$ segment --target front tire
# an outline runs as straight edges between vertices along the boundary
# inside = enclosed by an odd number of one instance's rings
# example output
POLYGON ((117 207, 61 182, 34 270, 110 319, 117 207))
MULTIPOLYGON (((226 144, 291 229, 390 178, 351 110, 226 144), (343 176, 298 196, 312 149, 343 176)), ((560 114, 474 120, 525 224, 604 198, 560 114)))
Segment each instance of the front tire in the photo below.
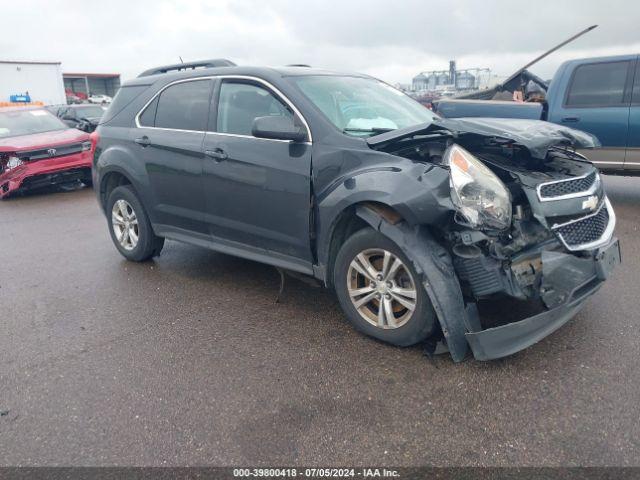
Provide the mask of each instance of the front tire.
POLYGON ((155 235, 145 210, 132 187, 128 185, 123 185, 115 188, 110 194, 107 201, 106 210, 110 234, 114 244, 120 253, 128 260, 138 262, 145 261, 160 254, 164 244, 164 238, 155 235))
POLYGON ((350 323, 361 332, 385 342, 398 346, 408 346, 421 342, 432 334, 436 327, 436 314, 430 301, 411 262, 400 248, 387 237, 370 228, 365 228, 352 235, 342 246, 336 258, 334 266, 334 286, 340 303, 350 323))

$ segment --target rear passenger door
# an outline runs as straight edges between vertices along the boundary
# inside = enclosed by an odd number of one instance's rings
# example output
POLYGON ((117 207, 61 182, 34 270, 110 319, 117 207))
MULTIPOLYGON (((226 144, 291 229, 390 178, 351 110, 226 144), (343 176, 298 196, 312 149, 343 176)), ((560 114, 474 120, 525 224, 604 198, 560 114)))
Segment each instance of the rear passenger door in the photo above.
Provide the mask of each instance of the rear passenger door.
POLYGON ((303 142, 257 138, 252 135, 254 118, 271 115, 289 116, 298 124, 303 125, 301 117, 281 94, 257 80, 227 78, 222 80, 216 90, 213 114, 205 140, 204 150, 208 155, 204 165, 203 179, 207 209, 206 219, 214 242, 225 244, 230 248, 243 248, 246 256, 251 257, 251 250, 259 260, 276 263, 278 257, 289 268, 300 271, 309 271, 311 267, 311 254, 309 233, 310 215, 310 187, 311 153, 310 133, 307 128, 307 141, 303 142), (263 254, 270 258, 258 258, 263 254))
POLYGON ((167 231, 178 235, 185 232, 207 234, 204 222, 204 198, 202 182, 203 154, 202 147, 208 117, 213 82, 209 79, 193 79, 175 83, 164 88, 145 108, 135 119, 139 128, 133 130, 133 140, 137 145, 137 152, 144 162, 152 198, 150 203, 154 220, 162 232, 167 231))
POLYGON ((624 166, 625 170, 630 170, 640 172, 640 58, 637 58, 636 64, 629 119, 629 125, 627 145, 627 149, 624 166))
POLYGON ((630 89, 633 76, 632 60, 618 60, 603 62, 579 64, 572 73, 561 109, 551 112, 550 121, 593 134, 601 141, 602 149, 586 155, 597 165, 604 168, 623 167, 627 141, 630 98, 630 89))

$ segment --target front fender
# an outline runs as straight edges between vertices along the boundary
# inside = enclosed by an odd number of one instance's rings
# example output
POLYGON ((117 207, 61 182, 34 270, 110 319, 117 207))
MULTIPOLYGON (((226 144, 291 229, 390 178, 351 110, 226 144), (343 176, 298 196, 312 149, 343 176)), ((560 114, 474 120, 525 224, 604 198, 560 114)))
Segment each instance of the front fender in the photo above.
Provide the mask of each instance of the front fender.
POLYGON ((459 362, 464 359, 468 351, 468 343, 465 336, 466 332, 475 330, 472 324, 474 320, 472 313, 465 308, 462 292, 449 254, 431 235, 426 227, 422 225, 409 226, 405 221, 393 225, 366 206, 359 206, 356 211, 357 215, 378 231, 389 238, 400 247, 413 264, 415 269, 421 277, 421 282, 427 293, 436 313, 453 360, 459 362))
POLYGON ((364 167, 341 176, 329 185, 321 192, 317 192, 318 218, 318 259, 321 264, 328 264, 329 247, 335 226, 342 213, 353 206, 368 202, 380 203, 391 207, 410 225, 435 225, 443 221, 450 215, 454 208, 450 198, 449 175, 448 170, 434 165, 414 162, 387 154, 395 162, 364 167))

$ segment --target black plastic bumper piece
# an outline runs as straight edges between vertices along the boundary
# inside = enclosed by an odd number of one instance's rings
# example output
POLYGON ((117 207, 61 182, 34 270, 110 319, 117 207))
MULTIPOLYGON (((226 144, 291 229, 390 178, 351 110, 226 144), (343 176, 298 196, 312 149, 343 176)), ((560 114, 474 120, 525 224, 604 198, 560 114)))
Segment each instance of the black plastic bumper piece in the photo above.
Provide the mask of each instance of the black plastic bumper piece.
POLYGON ((38 174, 27 177, 20 186, 21 191, 37 189, 53 185, 57 185, 66 183, 70 183, 78 180, 82 181, 91 178, 91 168, 77 168, 59 172, 44 174, 38 174))
MULTIPOLYGON (((553 270, 549 272, 549 285, 553 285, 554 279, 561 280, 566 285, 569 278, 580 278, 580 282, 573 285, 567 285, 571 290, 567 290, 559 296, 557 291, 549 295, 549 300, 555 300, 559 297, 567 301, 546 311, 520 321, 480 331, 467 332, 465 336, 471 348, 475 358, 479 360, 489 360, 504 357, 515 353, 534 344, 561 327, 577 314, 587 298, 596 292, 602 285, 615 266, 620 262, 620 253, 618 241, 614 239, 609 245, 596 253, 592 259, 584 260, 579 263, 568 256, 565 271, 557 265, 560 259, 556 258, 551 264, 555 262, 553 270)), ((543 273, 545 266, 545 260, 543 256, 543 273)))
POLYGON ((478 332, 466 333, 466 337, 474 356, 478 360, 491 360, 511 355, 536 343, 562 326, 575 316, 583 305, 586 298, 597 291, 603 282, 598 282, 585 296, 569 304, 525 319, 520 321, 478 332))

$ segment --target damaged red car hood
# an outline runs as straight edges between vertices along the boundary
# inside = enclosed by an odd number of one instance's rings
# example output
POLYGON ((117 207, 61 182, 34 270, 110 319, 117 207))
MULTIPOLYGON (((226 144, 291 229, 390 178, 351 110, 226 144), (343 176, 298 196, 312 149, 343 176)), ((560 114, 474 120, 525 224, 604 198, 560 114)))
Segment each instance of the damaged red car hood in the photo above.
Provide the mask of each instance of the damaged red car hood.
POLYGON ((4 138, 0 138, 0 152, 12 152, 59 145, 85 141, 89 140, 89 134, 73 128, 65 129, 28 135, 24 135, 4 138))

